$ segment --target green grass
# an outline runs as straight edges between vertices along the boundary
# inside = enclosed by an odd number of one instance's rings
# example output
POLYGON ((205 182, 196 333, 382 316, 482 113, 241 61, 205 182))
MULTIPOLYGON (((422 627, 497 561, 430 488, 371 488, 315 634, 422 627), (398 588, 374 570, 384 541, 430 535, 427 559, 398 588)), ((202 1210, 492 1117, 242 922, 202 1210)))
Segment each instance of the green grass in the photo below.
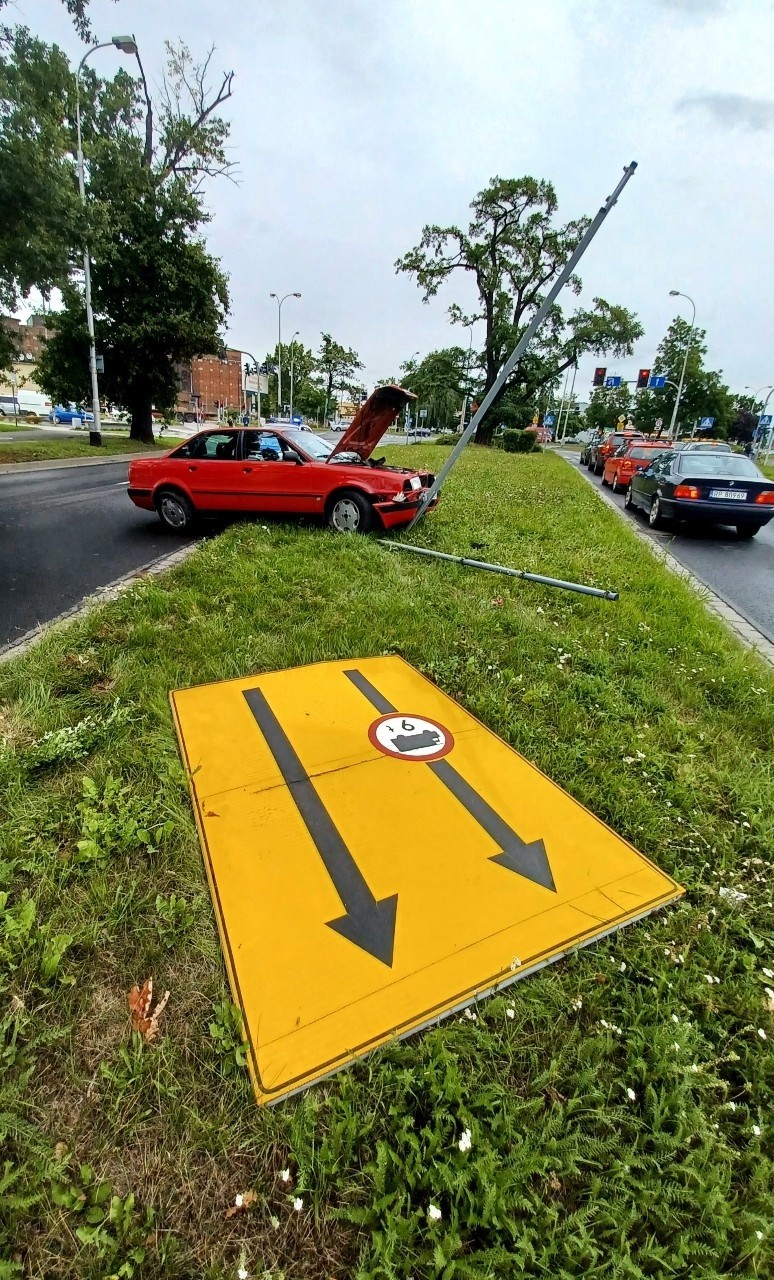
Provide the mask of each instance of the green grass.
POLYGON ((770 462, 768 465, 759 464, 760 468, 767 477, 768 478, 774 480, 774 462, 770 462))
POLYGON ((129 439, 128 434, 121 436, 103 434, 101 446, 95 447, 89 444, 88 436, 86 432, 83 439, 41 439, 40 443, 30 440, 9 442, 5 444, 0 443, 0 464, 28 462, 80 457, 97 457, 115 454, 121 454, 153 448, 169 449, 174 444, 174 440, 159 441, 150 447, 129 439))
MULTIPOLYGON (((412 535, 429 546, 621 590, 614 604, 389 553, 371 539, 339 538, 318 527, 262 522, 236 524, 165 578, 147 579, 0 669, 0 889, 9 895, 0 920, 0 1150, 0 1251, 24 1276, 92 1280, 109 1275, 230 1280, 242 1264, 252 1276, 357 1278, 710 1280, 774 1275, 772 1133, 772 903, 774 680, 643 547, 566 462, 549 453, 524 457, 466 450, 441 505, 412 535), (169 688, 325 659, 399 652, 688 888, 682 902, 479 1004, 476 1019, 457 1017, 382 1052, 274 1109, 256 1109, 246 1074, 167 697, 169 688), (143 1046, 127 1030, 126 991, 149 974, 172 995, 157 1043, 143 1046), (226 1209, 249 1188, 258 1196, 249 1212, 226 1219, 226 1209), (470 1152, 456 1146, 464 1128, 473 1132, 470 1152)), ((438 466, 446 451, 417 446, 411 459, 438 466)))

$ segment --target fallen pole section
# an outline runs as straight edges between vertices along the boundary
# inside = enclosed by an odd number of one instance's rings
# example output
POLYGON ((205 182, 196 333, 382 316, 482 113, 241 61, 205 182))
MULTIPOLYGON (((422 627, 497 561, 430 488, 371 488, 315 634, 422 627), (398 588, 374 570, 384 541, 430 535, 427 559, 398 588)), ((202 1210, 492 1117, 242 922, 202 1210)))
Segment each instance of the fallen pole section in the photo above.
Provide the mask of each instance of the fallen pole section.
POLYGON ((393 551, 403 551, 451 562, 464 566, 492 572, 607 600, 616 601, 620 598, 618 592, 584 585, 491 563, 445 553, 414 545, 395 542, 385 539, 378 539, 380 544, 393 551))

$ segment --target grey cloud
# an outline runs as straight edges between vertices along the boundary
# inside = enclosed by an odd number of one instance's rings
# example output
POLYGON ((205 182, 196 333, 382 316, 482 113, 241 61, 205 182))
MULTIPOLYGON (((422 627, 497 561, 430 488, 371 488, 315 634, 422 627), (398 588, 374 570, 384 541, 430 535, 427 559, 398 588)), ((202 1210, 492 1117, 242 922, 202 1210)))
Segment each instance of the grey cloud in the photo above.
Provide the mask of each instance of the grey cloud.
POLYGON ((705 111, 716 124, 727 129, 739 129, 751 132, 762 132, 774 127, 774 100, 753 97, 741 94, 713 92, 689 95, 678 101, 676 105, 678 110, 698 109, 705 111))

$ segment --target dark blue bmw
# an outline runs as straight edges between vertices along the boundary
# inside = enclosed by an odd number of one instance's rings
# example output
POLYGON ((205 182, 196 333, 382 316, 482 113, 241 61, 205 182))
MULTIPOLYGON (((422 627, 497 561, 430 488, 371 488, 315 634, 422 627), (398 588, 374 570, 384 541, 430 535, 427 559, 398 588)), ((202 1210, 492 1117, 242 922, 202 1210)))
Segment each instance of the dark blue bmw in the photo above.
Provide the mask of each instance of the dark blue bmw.
POLYGON ((657 529, 678 521, 708 521, 735 526, 739 538, 751 538, 774 517, 774 484, 745 456, 714 451, 667 451, 657 455, 646 469, 634 474, 626 491, 625 504, 627 508, 641 508, 647 512, 650 526, 657 529))

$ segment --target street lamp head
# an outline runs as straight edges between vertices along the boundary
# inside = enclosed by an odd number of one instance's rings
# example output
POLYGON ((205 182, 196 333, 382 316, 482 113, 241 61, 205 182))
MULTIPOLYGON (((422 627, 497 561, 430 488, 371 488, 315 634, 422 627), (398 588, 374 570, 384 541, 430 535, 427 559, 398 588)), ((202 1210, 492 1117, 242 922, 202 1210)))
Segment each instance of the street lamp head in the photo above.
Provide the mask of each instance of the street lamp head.
POLYGON ((111 41, 116 48, 128 55, 133 56, 137 54, 138 48, 136 41, 132 36, 124 35, 113 36, 111 41))
POLYGON ((273 298, 277 298, 278 295, 274 292, 270 292, 269 296, 273 298))
POLYGON ((300 292, 295 292, 291 295, 294 297, 299 298, 302 296, 300 292))
POLYGON ((673 289, 669 291, 669 296, 675 297, 677 296, 681 296, 680 291, 673 289))

